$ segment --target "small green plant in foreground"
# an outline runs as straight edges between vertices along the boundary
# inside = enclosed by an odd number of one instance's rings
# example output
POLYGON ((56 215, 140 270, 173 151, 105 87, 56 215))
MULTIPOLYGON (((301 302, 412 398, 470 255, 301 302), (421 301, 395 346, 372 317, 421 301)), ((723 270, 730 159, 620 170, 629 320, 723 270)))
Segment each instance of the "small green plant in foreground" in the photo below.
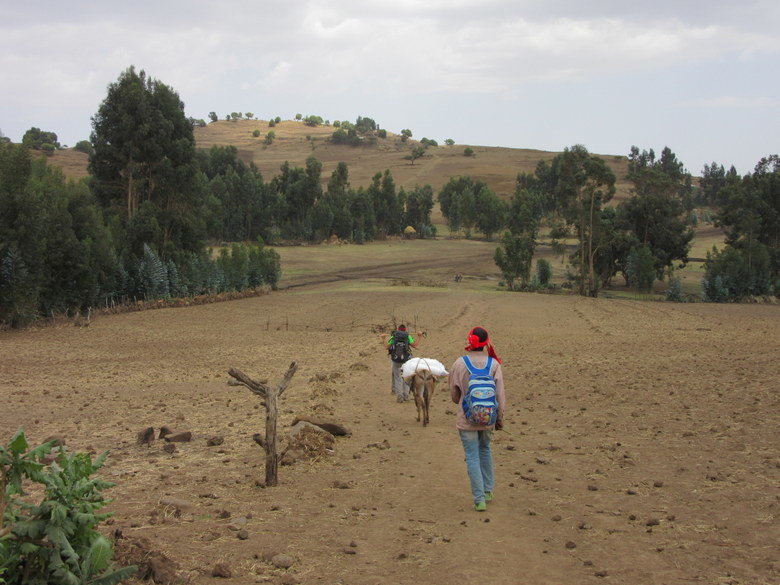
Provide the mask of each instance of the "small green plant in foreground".
POLYGON ((56 459, 48 465, 43 459, 53 451, 55 441, 30 449, 23 431, 19 429, 7 446, 0 445, 0 583, 11 585, 113 585, 130 576, 136 571, 136 566, 115 569, 110 562, 113 552, 113 544, 96 530, 97 525, 110 515, 97 513, 107 503, 101 492, 115 484, 89 477, 103 466, 108 453, 103 453, 93 462, 88 453, 69 453, 62 448, 56 459))

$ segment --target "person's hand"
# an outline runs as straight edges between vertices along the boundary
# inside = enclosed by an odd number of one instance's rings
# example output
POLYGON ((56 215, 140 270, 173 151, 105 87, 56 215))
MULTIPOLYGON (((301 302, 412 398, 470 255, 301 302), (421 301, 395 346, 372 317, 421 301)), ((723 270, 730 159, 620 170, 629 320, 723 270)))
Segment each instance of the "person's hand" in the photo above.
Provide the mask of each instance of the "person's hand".
POLYGON ((503 420, 502 418, 498 418, 495 424, 495 430, 499 430, 499 431, 503 429, 503 420))

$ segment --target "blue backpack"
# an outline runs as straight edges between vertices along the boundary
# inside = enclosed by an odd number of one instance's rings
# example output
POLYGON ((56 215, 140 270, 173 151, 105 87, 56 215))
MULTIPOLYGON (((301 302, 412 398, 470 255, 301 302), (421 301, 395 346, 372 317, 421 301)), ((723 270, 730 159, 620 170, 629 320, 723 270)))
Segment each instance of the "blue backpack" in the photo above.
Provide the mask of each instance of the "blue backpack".
POLYGON ((475 425, 486 426, 495 424, 498 412, 498 406, 495 380, 490 373, 493 361, 493 357, 488 357, 486 366, 481 369, 475 367, 467 356, 463 356, 463 361, 470 374, 468 386, 462 401, 462 406, 466 420, 475 425))

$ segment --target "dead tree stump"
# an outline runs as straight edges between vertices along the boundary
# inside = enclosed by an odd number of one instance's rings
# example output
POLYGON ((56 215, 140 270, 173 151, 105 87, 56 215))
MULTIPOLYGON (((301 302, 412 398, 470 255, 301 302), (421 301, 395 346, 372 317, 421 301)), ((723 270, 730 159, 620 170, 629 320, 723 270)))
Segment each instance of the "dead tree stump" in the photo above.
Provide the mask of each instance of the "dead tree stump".
POLYGON ((265 482, 268 487, 277 485, 278 481, 277 473, 279 457, 277 451, 277 431, 278 401, 290 382, 298 367, 298 362, 292 362, 283 378, 276 387, 272 388, 261 382, 256 382, 235 368, 231 368, 227 373, 236 380, 229 380, 227 384, 236 386, 241 385, 246 387, 255 394, 263 398, 266 411, 266 427, 264 447, 266 458, 266 475, 265 482))

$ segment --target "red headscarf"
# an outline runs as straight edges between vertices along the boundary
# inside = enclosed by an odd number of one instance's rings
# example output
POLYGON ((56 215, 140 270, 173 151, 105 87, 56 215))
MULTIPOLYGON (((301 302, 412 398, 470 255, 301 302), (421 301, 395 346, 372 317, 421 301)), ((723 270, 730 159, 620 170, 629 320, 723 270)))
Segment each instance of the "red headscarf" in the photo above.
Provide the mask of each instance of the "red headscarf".
POLYGON ((485 329, 480 327, 475 327, 469 332, 468 339, 468 344, 465 348, 466 351, 471 351, 478 350, 484 347, 487 347, 488 355, 496 360, 500 365, 501 361, 497 355, 485 329), (480 340, 479 336, 474 333, 478 329, 485 331, 486 336, 484 340, 480 340))

